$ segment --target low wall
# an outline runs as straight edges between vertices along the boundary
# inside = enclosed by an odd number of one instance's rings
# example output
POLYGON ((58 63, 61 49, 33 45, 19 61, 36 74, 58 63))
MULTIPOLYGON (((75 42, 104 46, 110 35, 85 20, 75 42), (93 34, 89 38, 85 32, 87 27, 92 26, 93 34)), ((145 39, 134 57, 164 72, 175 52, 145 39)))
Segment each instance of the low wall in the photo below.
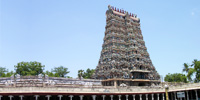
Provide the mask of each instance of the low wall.
MULTIPOLYGON (((63 95, 70 94, 106 94, 142 94, 160 93, 164 93, 165 91, 165 89, 166 88, 157 86, 153 87, 138 87, 134 86, 128 87, 117 87, 117 88, 105 86, 83 87, 76 87, 70 86, 72 87, 6 87, 0 88, 0 94, 36 94, 38 93, 43 94, 65 94, 63 95)), ((169 86, 169 92, 181 91, 194 90, 200 89, 200 83, 194 83, 192 84, 186 84, 178 86, 169 86)))

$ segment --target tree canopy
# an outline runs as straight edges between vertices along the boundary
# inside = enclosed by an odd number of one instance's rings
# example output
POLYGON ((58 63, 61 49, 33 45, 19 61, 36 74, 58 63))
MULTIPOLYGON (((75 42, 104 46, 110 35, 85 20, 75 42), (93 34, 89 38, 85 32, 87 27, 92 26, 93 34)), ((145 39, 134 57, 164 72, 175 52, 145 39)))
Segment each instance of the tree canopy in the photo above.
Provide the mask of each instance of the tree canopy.
POLYGON ((16 64, 18 65, 14 66, 17 74, 24 76, 31 75, 35 76, 36 75, 43 74, 43 71, 45 66, 43 65, 39 62, 33 61, 35 62, 20 62, 16 64))
POLYGON ((92 76, 95 71, 94 69, 89 69, 89 67, 86 71, 82 70, 78 70, 78 76, 80 79, 81 75, 84 79, 88 79, 92 78, 92 76))
POLYGON ((167 82, 183 82, 187 83, 187 78, 184 74, 178 73, 170 74, 169 72, 168 75, 165 76, 164 80, 167 82))
POLYGON ((9 72, 7 71, 9 70, 3 67, 0 67, 0 77, 6 76, 5 75, 5 73, 9 72))
POLYGON ((32 62, 32 61, 28 62, 22 62, 16 63, 18 64, 14 66, 15 70, 15 72, 11 71, 12 72, 7 71, 9 70, 3 67, 0 67, 0 77, 9 77, 14 74, 19 74, 21 76, 36 76, 40 74, 44 74, 43 75, 45 74, 49 76, 50 77, 62 77, 73 78, 69 76, 65 76, 71 71, 68 71, 68 68, 62 66, 56 67, 55 67, 50 71, 46 70, 48 71, 44 72, 45 65, 43 65, 39 62, 35 61, 32 62))
POLYGON ((47 71, 44 73, 50 77, 55 77, 54 73, 52 72, 47 71))
POLYGON ((0 77, 9 77, 13 75, 15 73, 13 71, 9 72, 8 69, 7 69, 4 67, 0 67, 0 77))
POLYGON ((68 77, 66 76, 70 71, 67 70, 69 69, 63 66, 58 66, 60 67, 54 67, 54 69, 52 69, 52 73, 53 72, 55 77, 68 77))

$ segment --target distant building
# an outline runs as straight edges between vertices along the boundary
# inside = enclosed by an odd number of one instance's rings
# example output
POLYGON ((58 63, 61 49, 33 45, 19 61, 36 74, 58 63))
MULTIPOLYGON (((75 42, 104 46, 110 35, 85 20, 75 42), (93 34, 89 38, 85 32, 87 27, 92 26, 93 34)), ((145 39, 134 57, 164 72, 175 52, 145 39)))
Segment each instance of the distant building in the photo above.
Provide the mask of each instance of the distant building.
POLYGON ((104 41, 102 48, 101 54, 98 65, 96 68, 96 73, 95 77, 98 79, 103 79, 103 83, 101 83, 105 86, 120 86, 121 84, 125 84, 129 86, 145 86, 158 85, 160 82, 160 77, 155 68, 153 65, 146 48, 145 45, 141 31, 140 26, 140 20, 135 14, 129 13, 123 10, 114 8, 115 7, 108 6, 108 10, 106 12, 106 27, 104 41))

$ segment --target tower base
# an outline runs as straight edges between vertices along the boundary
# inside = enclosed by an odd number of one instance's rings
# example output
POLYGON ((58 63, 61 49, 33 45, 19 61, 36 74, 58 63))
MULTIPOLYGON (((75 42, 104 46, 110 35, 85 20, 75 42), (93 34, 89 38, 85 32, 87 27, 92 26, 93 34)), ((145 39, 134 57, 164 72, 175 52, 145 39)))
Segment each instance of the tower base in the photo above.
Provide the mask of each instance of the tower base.
POLYGON ((156 80, 142 79, 121 79, 117 78, 119 79, 107 79, 102 81, 102 85, 105 86, 113 86, 118 87, 118 86, 122 87, 131 86, 155 86, 160 84, 160 80, 156 80))

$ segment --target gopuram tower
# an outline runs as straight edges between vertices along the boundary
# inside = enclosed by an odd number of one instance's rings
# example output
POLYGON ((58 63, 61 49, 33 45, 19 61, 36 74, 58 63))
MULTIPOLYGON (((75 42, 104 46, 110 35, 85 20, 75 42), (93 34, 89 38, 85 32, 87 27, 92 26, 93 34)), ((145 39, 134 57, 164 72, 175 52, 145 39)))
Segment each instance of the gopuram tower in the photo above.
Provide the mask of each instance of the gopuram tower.
POLYGON ((140 20, 135 14, 129 13, 123 10, 114 8, 109 5, 107 10, 106 13, 106 27, 105 33, 104 42, 102 46, 102 49, 98 65, 96 68, 95 78, 98 79, 103 79, 102 84, 105 86, 147 86, 158 85, 160 82, 160 77, 155 68, 153 65, 146 48, 145 45, 141 31, 140 26, 140 20))

